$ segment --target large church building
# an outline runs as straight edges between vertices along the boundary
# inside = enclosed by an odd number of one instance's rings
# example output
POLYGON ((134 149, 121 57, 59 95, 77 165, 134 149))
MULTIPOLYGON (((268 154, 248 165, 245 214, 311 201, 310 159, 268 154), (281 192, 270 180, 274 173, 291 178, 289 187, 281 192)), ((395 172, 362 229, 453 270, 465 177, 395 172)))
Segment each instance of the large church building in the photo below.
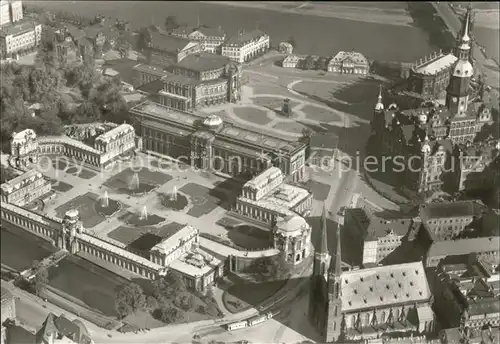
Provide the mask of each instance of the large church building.
POLYGON ((335 243, 336 249, 331 256, 328 251, 328 244, 326 215, 324 210, 322 220, 320 241, 316 247, 310 293, 309 316, 310 320, 320 333, 325 342, 345 342, 380 338, 392 332, 409 332, 425 334, 434 331, 434 314, 431 308, 432 296, 422 262, 417 262, 364 269, 343 269, 341 258, 340 225, 336 229, 335 243))

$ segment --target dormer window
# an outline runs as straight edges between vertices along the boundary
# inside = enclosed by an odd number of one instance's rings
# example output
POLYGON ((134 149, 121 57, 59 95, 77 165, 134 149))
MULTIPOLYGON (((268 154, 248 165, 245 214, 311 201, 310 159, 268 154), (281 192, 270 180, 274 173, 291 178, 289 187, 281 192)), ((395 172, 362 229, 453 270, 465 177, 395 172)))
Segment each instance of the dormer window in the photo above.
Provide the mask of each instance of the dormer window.
POLYGON ((406 297, 409 298, 410 296, 410 294, 408 293, 406 293, 406 297))
POLYGON ((411 280, 410 282, 410 286, 413 286, 413 282, 411 280))
POLYGON ((399 288, 402 288, 402 284, 400 283, 398 283, 399 288))
POLYGON ((416 275, 420 274, 419 273, 419 271, 417 270, 415 270, 416 275))
POLYGON ((421 291, 419 291, 419 295, 422 296, 423 294, 423 292, 421 291))
POLYGON ((363 300, 365 304, 367 303, 367 299, 365 297, 363 300))
POLYGON ((358 294, 357 289, 354 289, 354 294, 358 294))
POLYGON ((372 293, 373 291, 373 287, 369 287, 369 289, 372 293))
POLYGON ((406 272, 403 271, 402 274, 404 276, 406 276, 406 272))
POLYGON ((394 298, 397 299, 398 298, 397 294, 394 294, 394 298))
POLYGON ((390 287, 387 283, 386 288, 388 291, 390 288, 390 287))
POLYGON ((346 278, 345 280, 345 284, 348 284, 348 280, 346 278))
POLYGON ((382 295, 381 297, 380 295, 380 301, 383 301, 384 300, 382 295))
POLYGON ((379 280, 380 278, 380 276, 378 275, 376 275, 376 279, 379 280))
POLYGON ((394 277, 394 273, 390 273, 390 277, 393 278, 394 277))
POLYGON ((360 277, 360 281, 363 282, 364 280, 364 278, 362 277, 360 277))

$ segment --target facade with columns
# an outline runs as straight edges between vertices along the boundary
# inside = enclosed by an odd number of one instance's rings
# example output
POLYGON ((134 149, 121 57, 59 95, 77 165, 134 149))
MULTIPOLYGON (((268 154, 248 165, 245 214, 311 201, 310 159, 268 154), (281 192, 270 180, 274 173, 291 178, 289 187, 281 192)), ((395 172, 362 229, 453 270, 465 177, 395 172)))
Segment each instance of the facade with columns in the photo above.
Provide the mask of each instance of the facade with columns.
POLYGON ((25 166, 30 162, 37 162, 39 155, 64 155, 94 166, 101 167, 106 167, 110 165, 120 156, 135 149, 136 145, 136 138, 134 128, 128 124, 122 124, 95 138, 94 147, 85 144, 79 141, 66 136, 57 136, 37 137, 33 130, 27 129, 19 133, 14 133, 11 142, 12 152, 12 159, 17 166, 25 166))
POLYGON ((190 163, 194 168, 215 170, 222 173, 234 176, 247 172, 254 174, 259 173, 274 165, 280 169, 284 176, 288 176, 295 181, 303 180, 305 171, 305 156, 306 144, 287 140, 241 127, 235 124, 223 122, 219 116, 211 115, 205 117, 195 113, 178 111, 151 101, 147 101, 136 106, 130 110, 141 124, 143 143, 143 149, 178 159, 185 163, 190 163))
MULTIPOLYGON (((60 249, 67 250, 73 254, 81 251, 142 276, 149 279, 155 279, 166 274, 170 268, 180 272, 186 280, 186 284, 200 291, 204 291, 207 286, 223 275, 223 263, 207 254, 202 252, 203 261, 199 259, 200 251, 197 247, 191 247, 191 250, 177 246, 171 251, 182 253, 174 260, 161 264, 142 257, 87 233, 81 223, 79 214, 77 210, 71 210, 66 213, 64 219, 38 214, 14 205, 2 203, 0 210, 1 220, 11 224, 20 229, 26 230, 31 233, 48 241, 60 249), (197 254, 197 259, 191 258, 197 254)), ((189 226, 185 227, 191 234, 187 242, 193 246, 198 242, 198 231, 189 226)), ((184 243, 183 238, 179 238, 181 247, 184 243)), ((185 230, 179 234, 185 234, 185 230)))
POLYGON ((307 190, 301 187, 285 183, 282 171, 276 167, 270 167, 243 185, 241 194, 237 199, 233 211, 238 214, 251 218, 264 224, 264 225, 273 227, 279 217, 287 217, 295 215, 302 215, 310 209, 312 205, 312 194, 307 190))
POLYGON ((51 183, 44 177, 42 173, 36 170, 32 169, 0 185, 0 194, 2 203, 9 203, 20 206, 24 206, 37 199, 47 194, 51 191, 51 183))
POLYGON ((302 216, 295 215, 291 215, 284 218, 278 218, 277 222, 273 230, 273 235, 274 247, 279 250, 284 252, 287 262, 294 265, 302 263, 305 259, 309 257, 311 250, 311 227, 302 216))

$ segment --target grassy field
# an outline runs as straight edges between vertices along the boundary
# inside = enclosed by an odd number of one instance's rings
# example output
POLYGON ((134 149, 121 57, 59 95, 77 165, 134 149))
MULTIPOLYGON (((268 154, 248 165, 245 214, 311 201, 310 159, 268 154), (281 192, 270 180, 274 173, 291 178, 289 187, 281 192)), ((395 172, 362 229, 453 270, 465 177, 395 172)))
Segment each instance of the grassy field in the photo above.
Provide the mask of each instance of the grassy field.
POLYGON ((109 237, 122 243, 127 245, 138 239, 138 238, 147 233, 156 235, 165 239, 169 237, 175 233, 185 225, 183 225, 175 222, 171 222, 158 228, 154 227, 133 227, 121 226, 116 229, 112 231, 108 234, 109 237))
POLYGON ((84 228, 90 228, 94 227, 104 221, 105 217, 102 216, 97 213, 94 206, 99 200, 100 196, 90 192, 76 197, 55 209, 56 213, 59 218, 63 218, 66 212, 71 209, 75 209, 79 211, 82 221, 84 228))
POLYGON ((222 298, 225 306, 230 313, 237 313, 256 306, 275 294, 282 288, 286 281, 280 280, 276 281, 257 283, 240 283, 230 286, 223 294, 222 298))
MULTIPOLYGON (((113 189, 117 192, 128 193, 130 189, 130 184, 133 179, 135 172, 130 168, 129 168, 111 177, 102 184, 113 189)), ((168 174, 156 171, 152 171, 145 168, 143 168, 137 172, 140 184, 162 185, 166 183, 173 178, 168 174)))
POLYGON ((236 116, 246 121, 261 125, 265 125, 272 121, 268 118, 265 112, 259 109, 248 107, 244 107, 246 108, 234 108, 233 110, 236 116))
POLYGON ((188 183, 182 187, 179 191, 187 195, 191 198, 192 208, 188 211, 188 215, 199 218, 198 217, 209 213, 215 209, 220 203, 224 201, 220 195, 216 195, 209 189, 205 187, 198 184, 192 183, 188 183))

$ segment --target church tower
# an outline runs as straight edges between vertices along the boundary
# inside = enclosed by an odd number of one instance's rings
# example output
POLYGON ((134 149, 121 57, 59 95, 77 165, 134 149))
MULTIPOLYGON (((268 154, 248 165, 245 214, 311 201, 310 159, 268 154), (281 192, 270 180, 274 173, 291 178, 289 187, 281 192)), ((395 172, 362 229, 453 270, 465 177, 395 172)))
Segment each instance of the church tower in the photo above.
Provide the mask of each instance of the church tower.
POLYGON ((337 224, 336 233, 336 250, 335 254, 331 256, 331 260, 328 275, 328 309, 326 335, 326 342, 341 341, 343 337, 345 326, 344 320, 342 314, 342 305, 341 280, 342 276, 341 257, 341 244, 340 225, 337 224))
POLYGON ((374 108, 374 116, 371 123, 372 128, 371 128, 373 133, 380 133, 382 129, 385 125, 384 111, 384 107, 382 99, 382 86, 380 85, 378 100, 374 108))
POLYGON ((471 40, 469 32, 469 27, 471 12, 471 8, 469 7, 464 19, 460 39, 458 40, 455 55, 459 58, 453 67, 452 66, 450 81, 447 89, 446 102, 446 106, 453 117, 457 116, 459 117, 466 116, 466 114, 468 103, 470 80, 473 76, 474 70, 470 60, 471 44, 471 40))
POLYGON ((327 273, 329 269, 330 257, 328 250, 326 207, 323 204, 323 210, 320 227, 320 233, 315 250, 313 265, 313 272, 311 277, 311 281, 309 305, 309 317, 312 323, 319 331, 323 336, 324 334, 328 297, 327 273))

